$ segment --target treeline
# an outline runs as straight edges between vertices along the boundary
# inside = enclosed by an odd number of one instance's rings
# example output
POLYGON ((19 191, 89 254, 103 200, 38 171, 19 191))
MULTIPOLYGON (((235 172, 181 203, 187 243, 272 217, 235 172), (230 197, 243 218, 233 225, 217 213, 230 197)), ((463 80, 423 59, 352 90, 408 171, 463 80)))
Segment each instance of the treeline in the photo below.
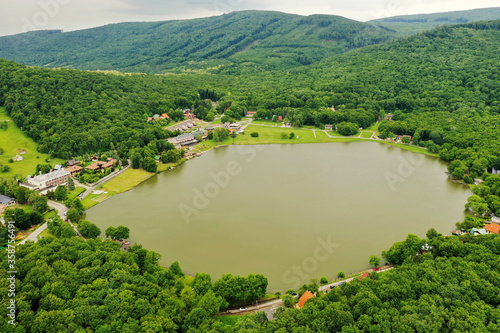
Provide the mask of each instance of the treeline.
MULTIPOLYGON (((118 242, 89 239, 86 241, 74 236, 74 230, 58 218, 49 224, 50 230, 61 238, 47 237, 38 242, 16 247, 16 332, 57 332, 61 331, 88 332, 186 332, 198 329, 208 322, 214 323, 214 316, 230 305, 255 300, 265 295, 267 280, 263 276, 250 274, 247 278, 228 275, 212 284, 210 275, 200 274, 190 283, 176 261, 168 269, 159 265, 160 255, 134 244, 129 251, 121 251, 118 242)), ((9 282, 5 278, 0 282, 1 302, 0 314, 7 318, 8 292, 9 282)), ((0 272, 4 277, 9 269, 6 254, 0 257, 0 272)), ((5 319, 0 325, 0 332, 11 332, 12 328, 5 319)))

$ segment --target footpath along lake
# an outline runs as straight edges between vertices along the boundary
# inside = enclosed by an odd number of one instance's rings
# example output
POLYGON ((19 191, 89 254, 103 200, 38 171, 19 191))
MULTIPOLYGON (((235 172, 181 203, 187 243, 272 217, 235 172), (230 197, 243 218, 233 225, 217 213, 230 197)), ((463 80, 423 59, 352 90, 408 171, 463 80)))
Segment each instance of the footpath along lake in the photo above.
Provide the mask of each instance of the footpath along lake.
POLYGON ((167 266, 177 260, 186 274, 209 273, 215 281, 225 272, 245 276, 251 273, 260 273, 269 278, 269 291, 285 291, 324 276, 332 280, 340 270, 349 273, 369 268, 368 260, 370 255, 379 255, 396 241, 402 241, 409 232, 424 238, 427 229, 433 227, 443 234, 449 234, 456 222, 464 219, 464 205, 471 193, 467 187, 450 181, 445 174, 447 164, 435 158, 409 152, 392 146, 370 142, 248 146, 232 146, 215 149, 173 170, 157 175, 128 192, 115 196, 87 212, 87 219, 98 225, 104 231, 109 226, 125 225, 131 229, 131 243, 136 242, 162 255, 161 263, 167 266))

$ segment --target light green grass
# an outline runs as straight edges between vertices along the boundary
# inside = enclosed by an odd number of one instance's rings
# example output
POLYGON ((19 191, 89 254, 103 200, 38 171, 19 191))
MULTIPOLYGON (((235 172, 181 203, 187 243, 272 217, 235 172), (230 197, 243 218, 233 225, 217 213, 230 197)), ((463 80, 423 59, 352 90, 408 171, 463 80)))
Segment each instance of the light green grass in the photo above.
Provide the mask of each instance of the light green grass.
MULTIPOLYGON (((316 138, 312 130, 295 128, 272 127, 266 126, 250 125, 245 130, 245 135, 240 135, 236 138, 235 143, 240 145, 253 144, 283 144, 306 143, 313 143, 334 142, 339 140, 330 138, 321 130, 316 131, 316 138), (281 138, 281 134, 285 132, 288 136, 292 131, 295 135, 295 139, 285 139, 281 138), (259 133, 259 137, 255 138, 249 134, 253 132, 259 133)), ((353 138, 344 138, 348 140, 353 138)))
POLYGON ((215 320, 220 322, 224 324, 225 325, 234 326, 244 317, 240 315, 226 315, 224 316, 217 316, 216 315, 215 320))
POLYGON ((103 185, 99 186, 99 190, 105 191, 109 193, 119 193, 126 192, 147 179, 155 175, 142 169, 135 169, 129 168, 124 172, 103 185))
POLYGON ((41 235, 43 237, 41 238, 54 237, 51 233, 47 227, 39 236, 39 239, 41 235))
POLYGON ((53 166, 56 164, 62 164, 66 161, 57 158, 51 159, 48 154, 39 153, 36 149, 38 145, 33 140, 29 138, 11 121, 3 107, 0 107, 0 121, 8 120, 8 126, 7 130, 0 130, 0 146, 4 151, 3 155, 0 155, 0 164, 11 166, 11 171, 4 173, 0 173, 0 177, 11 177, 18 175, 18 179, 23 179, 27 176, 35 173, 37 163, 38 164, 45 164, 49 163, 53 166), (11 163, 7 161, 17 155, 21 155, 23 157, 23 161, 11 163), (21 150, 25 150, 25 154, 20 154, 21 150), (50 162, 45 162, 46 159, 50 159, 50 162))
POLYGON ((85 192, 87 190, 83 187, 76 187, 74 191, 69 191, 68 199, 71 200, 72 200, 76 197, 85 192))
POLYGON ((368 132, 362 131, 360 137, 363 138, 371 138, 373 136, 373 132, 368 132))

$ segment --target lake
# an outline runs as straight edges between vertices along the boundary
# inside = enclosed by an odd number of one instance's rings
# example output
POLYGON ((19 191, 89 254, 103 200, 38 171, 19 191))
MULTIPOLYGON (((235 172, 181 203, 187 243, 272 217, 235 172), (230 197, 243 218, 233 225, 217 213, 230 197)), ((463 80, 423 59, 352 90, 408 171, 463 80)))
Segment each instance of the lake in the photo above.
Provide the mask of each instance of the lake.
POLYGON ((388 145, 371 142, 317 144, 244 146, 232 146, 215 149, 173 170, 157 175, 128 192, 113 197, 87 212, 87 219, 98 225, 103 231, 109 226, 125 225, 131 229, 131 243, 136 242, 162 255, 161 263, 167 266, 177 260, 185 272, 190 275, 200 272, 209 273, 215 281, 225 272, 245 276, 251 273, 260 273, 269 278, 269 291, 296 288, 314 278, 319 279, 324 276, 332 280, 340 270, 349 273, 369 268, 368 260, 370 255, 379 255, 396 241, 402 241, 410 232, 423 238, 430 227, 448 235, 456 222, 464 219, 464 205, 471 193, 467 187, 450 181, 445 174, 446 163, 436 158, 413 153, 388 145))

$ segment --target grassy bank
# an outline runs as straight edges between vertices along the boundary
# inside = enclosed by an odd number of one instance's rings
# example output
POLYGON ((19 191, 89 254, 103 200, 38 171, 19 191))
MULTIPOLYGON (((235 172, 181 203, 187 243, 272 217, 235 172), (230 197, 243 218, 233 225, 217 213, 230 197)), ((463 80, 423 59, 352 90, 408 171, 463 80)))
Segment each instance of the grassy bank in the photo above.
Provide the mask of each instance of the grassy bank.
POLYGON ((0 164, 10 166, 11 171, 4 173, 0 173, 0 177, 11 177, 15 175, 21 175, 20 179, 35 172, 37 164, 51 164, 52 166, 66 162, 61 159, 51 159, 50 155, 37 152, 38 144, 24 134, 11 120, 8 116, 4 107, 0 107, 0 121, 8 121, 8 128, 5 130, 0 128, 0 148, 2 148, 4 152, 0 157, 0 164), (8 160, 18 155, 23 156, 23 161, 9 163, 8 160), (47 158, 51 162, 46 162, 47 158))

